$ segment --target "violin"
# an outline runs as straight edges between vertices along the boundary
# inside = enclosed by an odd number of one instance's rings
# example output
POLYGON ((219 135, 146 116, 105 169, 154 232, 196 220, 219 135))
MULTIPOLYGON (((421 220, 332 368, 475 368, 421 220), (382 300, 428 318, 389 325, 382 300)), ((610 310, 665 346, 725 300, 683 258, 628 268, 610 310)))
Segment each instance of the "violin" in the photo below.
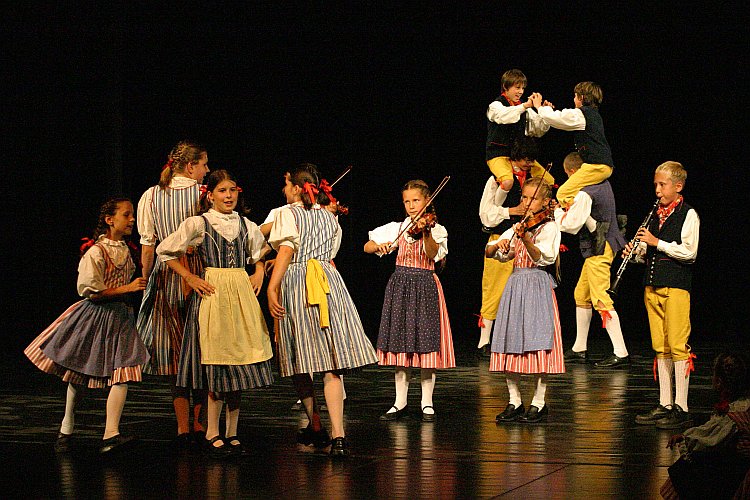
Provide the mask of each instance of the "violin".
POLYGON ((528 231, 530 231, 542 224, 553 219, 554 211, 550 203, 538 212, 527 215, 524 219, 521 220, 515 228, 515 233, 520 239, 528 231))
POLYGON ((341 203, 337 202, 334 206, 335 206, 333 214, 337 216, 342 215, 348 215, 349 213, 349 208, 341 203))
POLYGON ((406 231, 412 238, 417 239, 421 238, 425 230, 431 230, 437 223, 437 215, 433 212, 425 212, 417 220, 416 218, 410 228, 406 231))

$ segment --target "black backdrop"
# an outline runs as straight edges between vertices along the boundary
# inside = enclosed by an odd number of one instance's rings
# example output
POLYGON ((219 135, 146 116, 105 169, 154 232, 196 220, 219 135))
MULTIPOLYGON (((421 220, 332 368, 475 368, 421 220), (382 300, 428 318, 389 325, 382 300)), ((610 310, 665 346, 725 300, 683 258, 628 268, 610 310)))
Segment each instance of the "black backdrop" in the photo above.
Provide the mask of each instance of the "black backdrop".
MULTIPOLYGON (((716 13, 674 11, 667 6, 649 12, 575 5, 554 11, 524 5, 524 12, 486 7, 392 8, 365 2, 331 8, 326 1, 304 4, 252 2, 249 6, 159 9, 133 4, 72 8, 38 4, 9 10, 2 72, 5 104, 3 157, 9 198, 4 250, 4 334, 13 363, 23 347, 75 298, 78 239, 92 230, 99 204, 110 195, 125 194, 136 202, 146 187, 155 184, 168 151, 179 139, 190 138, 207 145, 211 168, 227 168, 238 174, 254 221, 260 222, 271 208, 282 204, 281 177, 287 165, 302 160, 317 163, 330 180, 350 164, 354 168, 335 193, 352 211, 343 221, 344 241, 337 260, 371 338, 376 339, 383 290, 394 262, 362 253, 368 229, 402 217, 399 188, 407 179, 420 178, 435 186, 445 174, 453 178, 436 204, 440 221, 450 232, 448 265, 442 277, 458 345, 467 351, 476 337, 475 316, 480 304, 481 253, 485 237, 479 230, 477 205, 488 171, 484 163, 485 107, 499 92, 499 76, 506 68, 520 67, 529 79, 529 91, 539 91, 559 108, 572 106, 572 87, 580 80, 596 80, 606 93, 601 109, 616 165, 612 180, 620 211, 631 217, 631 234, 653 203, 652 170, 664 160, 681 160, 690 174, 684 195, 702 217, 701 241, 693 297, 694 345, 709 341, 714 336, 742 336, 746 267, 743 157, 746 107, 747 29, 738 18, 716 13)), ((648 349, 648 336, 639 283, 642 270, 632 266, 617 304, 628 343, 648 349)), ((574 251, 562 255, 564 279, 558 293, 567 344, 574 336, 572 293, 581 259, 574 251)), ((563 179, 561 160, 572 147, 572 135, 553 130, 542 139, 543 161, 553 161, 555 178, 563 179)))

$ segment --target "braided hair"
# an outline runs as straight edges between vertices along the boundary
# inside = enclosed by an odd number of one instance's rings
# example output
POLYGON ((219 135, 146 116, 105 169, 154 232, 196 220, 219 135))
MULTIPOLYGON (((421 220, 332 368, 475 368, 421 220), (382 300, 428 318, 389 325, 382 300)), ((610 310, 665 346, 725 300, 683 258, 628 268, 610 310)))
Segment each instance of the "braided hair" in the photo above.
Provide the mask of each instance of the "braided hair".
POLYGON ((301 199, 305 209, 310 209, 313 205, 318 204, 322 206, 329 204, 330 200, 324 192, 318 189, 320 182, 320 174, 317 167, 313 164, 309 163, 299 163, 289 170, 289 180, 291 184, 298 186, 302 188, 301 199), (306 184, 311 185, 314 189, 314 194, 312 198, 305 188, 306 184))
MULTIPOLYGON (((408 190, 418 190, 425 198, 428 202, 431 195, 431 191, 427 183, 420 179, 408 180, 402 187, 401 190, 402 193, 408 190)), ((425 213, 435 213, 436 215, 434 204, 430 204, 425 211, 425 213)))
POLYGON ((169 153, 167 162, 164 166, 161 173, 159 183, 160 188, 166 190, 175 174, 184 172, 188 164, 199 162, 203 155, 208 153, 205 148, 191 141, 180 141, 169 153))

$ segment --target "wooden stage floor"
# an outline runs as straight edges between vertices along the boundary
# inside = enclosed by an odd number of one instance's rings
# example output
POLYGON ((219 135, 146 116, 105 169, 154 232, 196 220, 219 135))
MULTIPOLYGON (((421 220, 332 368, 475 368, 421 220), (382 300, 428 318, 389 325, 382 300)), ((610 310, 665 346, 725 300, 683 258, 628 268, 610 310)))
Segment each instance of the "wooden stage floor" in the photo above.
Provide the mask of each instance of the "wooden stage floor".
MULTIPOLYGON (((503 376, 488 374, 488 361, 467 348, 457 369, 439 372, 435 394, 436 422, 424 423, 419 419, 419 374, 413 374, 409 403, 412 412, 406 419, 388 424, 377 419, 393 402, 393 371, 374 367, 346 378, 346 421, 352 456, 339 461, 300 448, 294 442, 296 429, 307 424, 303 413, 289 409, 296 398, 288 379, 278 379, 274 386, 244 394, 238 434, 253 452, 248 458, 219 462, 195 452, 176 452, 173 448, 174 421, 169 390, 164 381, 152 378, 131 386, 120 431, 137 436, 137 444, 114 456, 102 458, 97 450, 103 429, 105 393, 91 391, 77 416, 77 450, 61 455, 52 449, 64 408, 65 384, 40 372, 21 357, 5 360, 2 376, 10 388, 0 391, 0 448, 5 464, 0 480, 0 490, 5 498, 312 498, 340 499, 359 498, 658 498, 658 491, 677 455, 665 446, 672 432, 634 425, 634 416, 657 402, 657 391, 652 372, 652 355, 646 348, 632 353, 633 363, 626 368, 608 370, 586 365, 569 365, 567 374, 550 378, 547 394, 550 413, 548 423, 496 425, 494 416, 506 406, 507 394, 503 376)), ((691 377, 690 410, 698 424, 706 420, 714 400, 710 375, 710 362, 719 351, 734 347, 718 343, 698 353, 697 371, 691 377)), ((531 397, 530 380, 523 379, 522 388, 526 405, 531 397)))

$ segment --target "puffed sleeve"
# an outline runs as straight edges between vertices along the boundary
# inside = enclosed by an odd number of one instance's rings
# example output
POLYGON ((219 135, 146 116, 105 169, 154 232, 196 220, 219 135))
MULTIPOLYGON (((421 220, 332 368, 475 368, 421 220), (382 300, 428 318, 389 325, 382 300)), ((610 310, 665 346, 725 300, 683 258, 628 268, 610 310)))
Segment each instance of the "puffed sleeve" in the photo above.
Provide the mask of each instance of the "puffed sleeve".
POLYGON ((137 226, 140 237, 140 243, 143 245, 154 246, 156 243, 157 236, 151 208, 153 200, 153 190, 159 188, 155 186, 150 188, 144 192, 137 205, 137 226))
MULTIPOLYGON (((572 234, 577 234, 590 218, 592 203, 591 197, 583 191, 579 191, 572 204, 566 212, 561 208, 555 209, 555 221, 558 225, 560 231, 572 234)), ((594 231, 596 227, 596 222, 594 219, 594 231)), ((587 224, 588 230, 592 229, 587 224)))
MULTIPOLYGON (((501 253, 498 249, 492 257, 490 257, 501 262, 506 262, 515 258, 515 248, 512 243, 509 248, 509 252, 506 254, 501 253)), ((510 240, 513 235, 513 228, 511 227, 500 235, 499 239, 488 242, 486 246, 490 246, 495 244, 499 241, 505 239, 510 240)))
POLYGON ((163 262, 179 258, 186 253, 188 247, 193 247, 199 245, 203 240, 205 232, 205 219, 201 216, 192 216, 183 221, 175 232, 171 234, 160 243, 156 249, 156 253, 159 259, 163 262))
MULTIPOLYGON (((431 233, 432 237, 438 245, 438 250, 433 260, 437 262, 443 259, 448 253, 448 233, 445 227, 439 224, 437 224, 432 228, 431 233)), ((424 247, 424 241, 423 244, 424 247)))
POLYGON ((540 251, 540 258, 534 263, 538 266, 545 266, 553 264, 556 260, 559 253, 561 234, 555 222, 548 222, 543 225, 539 233, 536 237, 534 244, 540 251))
POLYGON ((391 222, 385 225, 380 226, 368 232, 368 239, 378 244, 381 244, 394 241, 398 235, 401 224, 397 222, 391 222))
POLYGON ((249 264, 254 264, 264 257, 270 250, 258 226, 253 222, 243 217, 246 226, 248 231, 246 239, 246 249, 248 257, 247 262, 249 264))
POLYGON ((281 245, 291 247, 296 253, 299 248, 299 233, 294 215, 290 209, 286 208, 280 210, 276 213, 269 237, 268 242, 276 251, 281 245))
POLYGON ((104 274, 106 266, 106 262, 101 250, 98 246, 91 246, 83 256, 79 262, 78 270, 77 291, 80 296, 88 298, 93 294, 101 292, 107 288, 104 282, 104 274))
POLYGON ((543 120, 533 109, 529 108, 527 111, 527 120, 526 135, 532 137, 541 137, 550 129, 550 125, 543 120))
POLYGON ((482 224, 487 227, 494 227, 510 217, 508 208, 501 205, 505 200, 508 192, 504 191, 496 182, 493 175, 487 181, 480 201, 479 214, 482 224))
POLYGON ((681 243, 672 242, 658 241, 657 250, 665 253, 669 256, 682 262, 691 263, 695 261, 698 249, 700 220, 695 210, 690 209, 683 224, 681 231, 681 243))
POLYGON ((500 124, 510 124, 518 122, 521 116, 526 110, 522 103, 514 106, 506 106, 498 101, 493 101, 488 107, 487 113, 486 115, 488 120, 500 124))

